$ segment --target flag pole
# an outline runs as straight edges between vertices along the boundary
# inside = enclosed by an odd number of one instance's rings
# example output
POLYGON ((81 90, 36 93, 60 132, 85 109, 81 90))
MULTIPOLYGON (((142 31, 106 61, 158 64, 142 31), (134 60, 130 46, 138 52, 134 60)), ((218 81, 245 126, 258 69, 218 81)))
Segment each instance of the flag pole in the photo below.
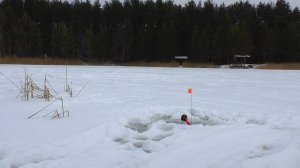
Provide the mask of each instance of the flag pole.
POLYGON ((191 108, 190 112, 191 118, 191 125, 193 121, 192 118, 192 92, 191 95, 191 108))
POLYGON ((190 109, 191 123, 192 123, 192 88, 189 88, 188 90, 188 94, 190 94, 191 96, 191 109, 190 109))

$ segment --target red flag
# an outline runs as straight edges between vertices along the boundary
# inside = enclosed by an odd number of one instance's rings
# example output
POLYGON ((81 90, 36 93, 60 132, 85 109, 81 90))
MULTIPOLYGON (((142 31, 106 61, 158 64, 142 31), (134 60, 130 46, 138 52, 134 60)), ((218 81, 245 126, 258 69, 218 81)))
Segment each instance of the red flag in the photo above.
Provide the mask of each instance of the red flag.
POLYGON ((189 88, 188 90, 188 94, 192 94, 192 88, 189 88))

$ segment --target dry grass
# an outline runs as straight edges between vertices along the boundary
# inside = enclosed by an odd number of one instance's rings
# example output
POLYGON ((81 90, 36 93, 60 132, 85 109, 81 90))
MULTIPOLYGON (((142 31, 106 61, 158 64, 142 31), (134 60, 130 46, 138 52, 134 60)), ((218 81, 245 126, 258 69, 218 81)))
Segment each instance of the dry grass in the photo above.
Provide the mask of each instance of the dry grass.
MULTIPOLYGON (((26 64, 47 65, 65 65, 65 59, 53 58, 41 58, 25 57, 7 56, 3 56, 5 57, 0 57, 0 64, 26 64)), ((171 62, 149 62, 140 61, 136 62, 132 62, 124 64, 120 64, 120 65, 125 66, 133 66, 152 67, 177 67, 179 66, 178 62, 175 61, 171 62)), ((198 63, 184 62, 182 66, 183 67, 205 68, 217 68, 218 66, 212 64, 206 63, 198 63)), ((78 59, 68 59, 68 65, 82 65, 85 63, 78 59)), ((113 65, 115 64, 99 63, 90 64, 93 65, 113 65)))
POLYGON ((162 62, 149 62, 139 61, 137 62, 130 62, 125 64, 121 64, 121 65, 128 66, 135 66, 150 67, 175 67, 179 65, 175 62, 166 63, 162 62))
MULTIPOLYGON (((64 65, 65 63, 65 59, 53 58, 55 59, 49 58, 41 58, 25 57, 7 56, 3 56, 5 57, 0 57, 0 64, 28 64, 45 65, 64 65)), ((69 65, 80 65, 84 63, 78 59, 69 59, 68 62, 69 65)))
POLYGON ((183 67, 188 67, 203 68, 219 68, 220 66, 209 63, 198 63, 184 62, 183 65, 183 67))
MULTIPOLYGON (((123 65, 128 66, 134 66, 151 67, 177 67, 179 66, 178 62, 147 62, 141 61, 139 62, 133 62, 125 64, 123 65)), ((182 66, 182 67, 186 67, 203 68, 214 68, 218 67, 218 66, 211 64, 206 63, 205 65, 204 63, 202 64, 198 63, 184 62, 182 66)))
POLYGON ((257 69, 261 69, 274 70, 300 70, 300 63, 282 63, 278 64, 272 63, 269 63, 265 64, 256 66, 257 69))

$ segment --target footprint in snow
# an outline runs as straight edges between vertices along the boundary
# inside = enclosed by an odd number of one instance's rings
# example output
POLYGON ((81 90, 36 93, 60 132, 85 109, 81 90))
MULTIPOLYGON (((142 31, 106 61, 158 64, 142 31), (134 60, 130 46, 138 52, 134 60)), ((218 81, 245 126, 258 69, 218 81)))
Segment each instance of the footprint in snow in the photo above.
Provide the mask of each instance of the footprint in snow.
POLYGON ((131 130, 129 137, 118 137, 114 139, 114 141, 122 145, 126 145, 125 144, 133 146, 134 148, 143 150, 146 153, 150 153, 154 150, 150 147, 156 147, 154 146, 159 145, 159 142, 173 135, 174 125, 175 124, 182 124, 182 122, 178 119, 173 116, 169 115, 161 114, 154 114, 153 116, 146 119, 141 119, 137 118, 131 119, 123 126, 131 130))

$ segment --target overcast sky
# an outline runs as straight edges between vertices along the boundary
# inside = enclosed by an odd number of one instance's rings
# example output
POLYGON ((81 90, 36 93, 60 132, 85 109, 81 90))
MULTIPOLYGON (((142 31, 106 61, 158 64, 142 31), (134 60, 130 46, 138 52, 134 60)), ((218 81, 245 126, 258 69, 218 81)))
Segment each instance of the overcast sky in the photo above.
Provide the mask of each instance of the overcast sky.
MULTIPOLYGON (((231 4, 238 1, 240 0, 213 0, 214 3, 218 4, 222 4, 224 1, 225 5, 227 5, 231 4)), ((300 0, 286 0, 288 3, 289 1, 289 3, 292 8, 296 7, 300 7, 300 0)), ((271 2, 276 3, 277 0, 247 0, 252 4, 257 4, 261 1, 262 2, 271 2)), ((173 1, 177 4, 179 4, 183 5, 189 1, 190 0, 175 0, 173 1)), ((104 3, 106 1, 111 1, 109 0, 100 0, 101 3, 104 3)), ((75 0, 68 0, 69 2, 73 2, 75 0)), ((198 3, 199 0, 193 0, 197 3, 198 3)), ((91 3, 95 2, 93 1, 95 0, 90 0, 91 3)), ((200 1, 204 2, 207 0, 202 0, 200 1)), ((119 1, 123 2, 123 0, 121 0, 119 1)), ((86 1, 84 0, 83 0, 81 1, 86 1)), ((247 1, 245 0, 244 0, 242 1, 247 1)), ((156 0, 152 0, 154 1, 156 0)))

